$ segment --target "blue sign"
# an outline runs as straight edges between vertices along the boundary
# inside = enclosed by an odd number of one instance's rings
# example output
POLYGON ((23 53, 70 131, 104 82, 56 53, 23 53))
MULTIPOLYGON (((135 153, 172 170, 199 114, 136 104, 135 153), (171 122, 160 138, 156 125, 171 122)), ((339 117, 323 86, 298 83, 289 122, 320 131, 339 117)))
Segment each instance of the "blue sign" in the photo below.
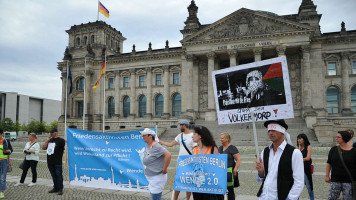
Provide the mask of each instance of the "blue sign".
POLYGON ((174 185, 174 190, 180 191, 197 192, 201 193, 222 194, 226 194, 227 186, 227 154, 202 154, 198 155, 191 155, 179 156, 178 160, 176 173, 174 185))
MULTIPOLYGON (((144 152, 147 146, 139 132, 143 130, 118 133, 107 133, 87 131, 68 128, 67 133, 69 172, 70 185, 119 190, 138 191, 148 192, 148 182, 144 174, 144 170, 142 162, 144 152)), ((155 131, 155 127, 151 129, 155 131)))

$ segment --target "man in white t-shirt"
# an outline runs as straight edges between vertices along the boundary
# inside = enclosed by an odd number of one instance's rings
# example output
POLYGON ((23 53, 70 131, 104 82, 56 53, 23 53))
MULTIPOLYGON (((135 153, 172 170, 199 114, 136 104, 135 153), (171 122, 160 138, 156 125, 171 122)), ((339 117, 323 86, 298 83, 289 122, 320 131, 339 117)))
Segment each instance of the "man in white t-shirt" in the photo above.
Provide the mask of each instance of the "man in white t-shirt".
MULTIPOLYGON (((189 123, 187 120, 183 120, 179 122, 178 121, 179 128, 181 132, 181 133, 176 136, 175 139, 170 142, 166 142, 161 140, 159 140, 159 143, 168 147, 170 147, 174 146, 178 144, 180 145, 179 156, 182 155, 191 155, 193 150, 193 146, 194 148, 197 144, 193 142, 192 138, 193 134, 189 129, 189 123)), ((174 191, 174 200, 177 200, 179 195, 180 191, 174 191)), ((186 194, 187 200, 189 200, 191 195, 191 192, 187 192, 186 194)))

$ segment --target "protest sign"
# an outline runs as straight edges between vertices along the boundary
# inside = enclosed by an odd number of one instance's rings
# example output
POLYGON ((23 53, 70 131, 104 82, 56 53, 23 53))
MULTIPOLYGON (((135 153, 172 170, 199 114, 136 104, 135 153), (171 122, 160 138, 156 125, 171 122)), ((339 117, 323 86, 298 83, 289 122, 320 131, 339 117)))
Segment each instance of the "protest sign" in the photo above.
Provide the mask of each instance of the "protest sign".
POLYGON ((141 135, 138 132, 143 130, 118 133, 112 133, 94 132, 68 128, 67 131, 68 153, 70 185, 119 190, 138 191, 148 192, 148 182, 144 174, 144 168, 142 163, 143 155, 147 145, 143 140, 141 135))
POLYGON ((256 121, 263 121, 277 119, 293 118, 294 116, 293 106, 290 86, 288 68, 286 58, 287 57, 284 56, 275 58, 238 66, 227 68, 221 70, 213 71, 212 75, 217 114, 219 124, 244 123, 252 121, 251 111, 253 111, 256 121))
POLYGON ((174 185, 173 189, 177 191, 183 191, 204 193, 219 194, 226 194, 227 186, 227 154, 203 154, 199 155, 189 155, 179 156, 178 160, 176 173, 174 185))

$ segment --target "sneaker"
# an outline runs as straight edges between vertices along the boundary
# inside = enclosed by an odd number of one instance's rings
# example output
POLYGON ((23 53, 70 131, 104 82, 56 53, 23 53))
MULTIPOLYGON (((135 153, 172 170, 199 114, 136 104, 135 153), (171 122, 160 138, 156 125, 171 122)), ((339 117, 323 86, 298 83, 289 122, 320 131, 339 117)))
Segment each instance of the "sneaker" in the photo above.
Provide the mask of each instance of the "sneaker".
POLYGON ((34 183, 32 182, 28 185, 29 187, 37 185, 37 183, 34 183))
POLYGON ((53 189, 48 192, 49 193, 54 193, 59 192, 57 190, 53 188, 53 189))
POLYGON ((4 198, 5 196, 3 192, 0 193, 0 198, 4 198))
POLYGON ((63 195, 63 190, 60 190, 58 193, 58 195, 63 195))
POLYGON ((14 185, 15 187, 24 185, 24 183, 18 183, 14 185))

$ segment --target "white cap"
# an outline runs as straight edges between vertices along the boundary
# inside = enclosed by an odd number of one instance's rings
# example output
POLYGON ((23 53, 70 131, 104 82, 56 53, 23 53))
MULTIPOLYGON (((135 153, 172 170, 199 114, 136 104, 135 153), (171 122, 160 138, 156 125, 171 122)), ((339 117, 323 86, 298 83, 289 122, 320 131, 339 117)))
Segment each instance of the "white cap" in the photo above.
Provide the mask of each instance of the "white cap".
POLYGON ((156 135, 155 131, 152 130, 148 128, 146 128, 142 131, 140 131, 140 134, 143 135, 151 135, 155 136, 156 135))

